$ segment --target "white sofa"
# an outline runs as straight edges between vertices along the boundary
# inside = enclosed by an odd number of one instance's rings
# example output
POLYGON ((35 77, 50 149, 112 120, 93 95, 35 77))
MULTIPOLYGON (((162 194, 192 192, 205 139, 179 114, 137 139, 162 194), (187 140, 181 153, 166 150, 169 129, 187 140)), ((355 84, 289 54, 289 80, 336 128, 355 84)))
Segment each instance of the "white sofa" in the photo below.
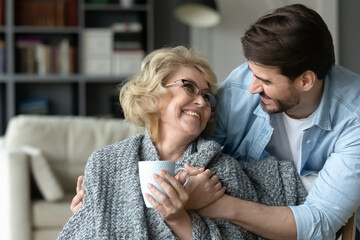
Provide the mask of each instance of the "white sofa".
POLYGON ((71 200, 75 193, 77 177, 82 174, 88 158, 93 151, 101 146, 108 145, 144 131, 143 128, 137 127, 126 121, 122 120, 99 119, 82 117, 26 116, 15 116, 9 123, 5 135, 1 140, 1 187, 6 193, 1 205, 3 210, 1 214, 3 228, 6 224, 8 228, 7 239, 16 240, 43 240, 56 239, 59 232, 72 214, 69 207, 71 200))

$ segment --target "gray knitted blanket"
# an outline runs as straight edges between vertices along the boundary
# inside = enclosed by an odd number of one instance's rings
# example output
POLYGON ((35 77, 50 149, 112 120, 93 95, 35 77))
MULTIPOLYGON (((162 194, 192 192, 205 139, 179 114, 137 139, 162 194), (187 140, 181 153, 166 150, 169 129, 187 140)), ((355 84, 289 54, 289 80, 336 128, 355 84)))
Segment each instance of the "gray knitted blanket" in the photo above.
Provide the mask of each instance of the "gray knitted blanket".
MULTIPOLYGON (((100 149, 94 152, 89 159, 86 167, 83 187, 86 192, 83 206, 77 213, 72 216, 58 237, 59 240, 80 239, 161 239, 177 239, 158 213, 154 209, 145 207, 141 193, 138 172, 138 161, 152 161, 159 160, 158 154, 147 133, 138 135, 118 143, 100 149)), ((306 193, 296 172, 291 162, 279 161, 271 157, 258 162, 246 163, 242 161, 239 162, 229 156, 220 153, 221 147, 215 142, 198 139, 188 147, 181 160, 177 162, 178 167, 188 163, 197 167, 205 166, 213 171, 227 188, 227 194, 243 199, 271 205, 299 205, 306 199, 306 193)), ((262 239, 227 221, 220 219, 212 219, 200 216, 195 212, 189 212, 193 222, 193 239, 262 239)))

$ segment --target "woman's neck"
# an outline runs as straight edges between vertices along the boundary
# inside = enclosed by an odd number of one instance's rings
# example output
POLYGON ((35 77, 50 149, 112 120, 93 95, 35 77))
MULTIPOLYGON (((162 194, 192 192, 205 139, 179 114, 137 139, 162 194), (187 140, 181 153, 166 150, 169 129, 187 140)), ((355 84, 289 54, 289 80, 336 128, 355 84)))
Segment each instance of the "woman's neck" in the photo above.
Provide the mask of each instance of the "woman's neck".
POLYGON ((193 140, 185 137, 180 136, 180 134, 159 134, 159 139, 155 146, 161 160, 176 161, 180 160, 182 157, 188 146, 193 140))

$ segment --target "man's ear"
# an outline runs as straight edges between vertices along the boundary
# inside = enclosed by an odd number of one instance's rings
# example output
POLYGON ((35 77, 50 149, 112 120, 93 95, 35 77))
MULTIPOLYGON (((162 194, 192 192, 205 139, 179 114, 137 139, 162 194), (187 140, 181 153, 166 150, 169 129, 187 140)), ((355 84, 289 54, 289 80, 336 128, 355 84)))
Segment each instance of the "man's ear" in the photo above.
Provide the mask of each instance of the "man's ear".
POLYGON ((316 75, 313 71, 309 70, 306 70, 305 72, 301 74, 298 80, 300 81, 298 82, 300 86, 299 86, 303 91, 307 91, 311 90, 317 80, 317 76, 316 75))

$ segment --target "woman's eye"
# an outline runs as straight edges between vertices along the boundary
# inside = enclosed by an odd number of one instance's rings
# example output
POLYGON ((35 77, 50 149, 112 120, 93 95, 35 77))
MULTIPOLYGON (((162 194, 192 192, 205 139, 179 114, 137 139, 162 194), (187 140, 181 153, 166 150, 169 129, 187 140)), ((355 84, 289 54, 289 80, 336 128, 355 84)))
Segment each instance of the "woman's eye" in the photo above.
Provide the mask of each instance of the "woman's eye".
POLYGON ((195 93, 195 88, 192 84, 188 83, 186 83, 182 86, 187 89, 187 91, 191 93, 195 93))

